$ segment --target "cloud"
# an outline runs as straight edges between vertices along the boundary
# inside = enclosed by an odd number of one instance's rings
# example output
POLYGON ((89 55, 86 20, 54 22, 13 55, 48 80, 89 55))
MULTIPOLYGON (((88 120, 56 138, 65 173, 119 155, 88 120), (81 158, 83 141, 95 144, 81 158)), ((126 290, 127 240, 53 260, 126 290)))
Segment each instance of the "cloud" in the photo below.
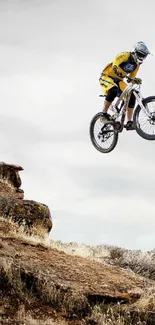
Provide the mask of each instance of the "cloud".
MULTIPOLYGON (((118 0, 113 6, 100 0, 94 1, 87 0, 83 1, 60 0, 54 1, 46 0, 26 1, 0 1, 0 49, 1 53, 0 76, 0 84, 1 92, 0 101, 1 139, 0 154, 4 162, 21 164, 25 168, 21 175, 26 198, 34 199, 49 205, 53 217, 54 227, 52 233, 55 238, 62 240, 78 240, 91 243, 107 242, 112 244, 147 247, 147 240, 154 227, 154 161, 155 157, 154 148, 154 143, 142 139, 134 132, 124 132, 120 134, 117 146, 110 154, 105 155, 98 152, 91 143, 89 136, 89 126, 92 116, 102 109, 103 101, 97 96, 102 92, 98 81, 100 73, 106 64, 120 51, 130 50, 137 40, 142 39, 147 43, 151 51, 155 50, 151 35, 154 25, 154 10, 145 3, 133 2, 134 13, 127 12, 120 21, 116 18, 117 8, 121 8, 123 4, 122 0, 118 0), (141 15, 138 21, 139 28, 135 30, 135 20, 137 24, 137 9, 141 8, 141 15), (142 238, 146 238, 146 243, 142 244, 142 238)), ((140 75, 143 79, 142 92, 145 96, 154 95, 154 86, 153 59, 151 56, 141 68, 140 75)), ((148 240, 148 247, 152 242, 148 240)))
MULTIPOLYGON (((93 213, 88 216, 83 214, 83 217, 81 217, 75 212, 71 214, 69 211, 65 211, 53 210, 53 218, 54 226, 50 236, 54 240, 59 240, 63 237, 65 242, 75 242, 82 243, 90 245, 99 245, 103 244, 114 245, 127 248, 133 249, 137 249, 150 250, 154 248, 155 244, 155 240, 153 236, 153 229, 155 225, 154 220, 154 211, 150 219, 146 220, 143 213, 141 216, 141 223, 136 217, 137 212, 133 207, 135 218, 130 220, 130 216, 133 217, 133 211, 129 210, 129 212, 127 211, 129 206, 128 204, 126 207, 126 213, 123 208, 123 218, 119 219, 117 214, 114 211, 113 215, 106 215, 106 210, 103 214, 103 218, 99 217, 98 215, 93 213)), ((103 206, 105 206, 103 200, 103 206)))
POLYGON ((101 193, 105 196, 111 195, 111 197, 115 196, 119 197, 119 196, 140 195, 145 197, 148 196, 154 196, 154 189, 155 191, 154 183, 155 179, 154 178, 154 174, 152 174, 153 170, 153 165, 151 170, 146 169, 146 170, 142 169, 134 168, 134 165, 129 166, 125 166, 125 158, 124 160, 124 166, 115 165, 111 166, 106 165, 102 166, 93 166, 74 168, 70 168, 70 175, 74 180, 77 185, 82 188, 89 189, 92 194, 92 197, 100 195, 101 193))

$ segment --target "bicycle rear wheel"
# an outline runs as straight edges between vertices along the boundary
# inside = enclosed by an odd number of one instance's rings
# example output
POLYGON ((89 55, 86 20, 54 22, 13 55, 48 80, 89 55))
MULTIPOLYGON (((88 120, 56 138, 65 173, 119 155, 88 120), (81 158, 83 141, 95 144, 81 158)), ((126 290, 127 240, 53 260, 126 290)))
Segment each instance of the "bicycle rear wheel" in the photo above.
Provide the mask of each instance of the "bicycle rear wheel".
POLYGON ((134 126, 137 133, 143 138, 147 140, 155 140, 155 96, 151 96, 144 99, 143 100, 143 105, 144 105, 146 109, 145 110, 143 109, 138 105, 135 110, 133 117, 134 126))
POLYGON ((100 119, 104 113, 100 112, 96 114, 91 121, 89 130, 90 136, 91 141, 95 148, 102 153, 108 153, 112 151, 115 147, 117 143, 118 139, 118 132, 114 129, 114 125, 113 121, 108 121, 105 124, 100 121, 100 119))

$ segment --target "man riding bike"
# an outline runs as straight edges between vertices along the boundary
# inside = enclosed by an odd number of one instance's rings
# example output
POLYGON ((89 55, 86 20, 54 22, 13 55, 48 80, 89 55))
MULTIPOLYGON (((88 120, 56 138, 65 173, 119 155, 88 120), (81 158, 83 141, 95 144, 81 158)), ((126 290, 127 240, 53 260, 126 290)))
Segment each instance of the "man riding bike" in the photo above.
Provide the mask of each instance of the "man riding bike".
MULTIPOLYGON (((103 113, 102 122, 112 119, 111 118, 110 114, 107 113, 109 108, 115 97, 120 95, 127 85, 122 79, 128 76, 134 78, 136 83, 141 84, 142 80, 139 78, 135 78, 136 76, 140 66, 144 60, 150 52, 144 42, 140 41, 135 44, 135 46, 131 52, 124 52, 120 53, 116 56, 112 62, 107 65, 102 72, 99 80, 104 96, 105 94, 105 99, 103 109, 103 113)), ((135 105, 135 96, 132 94, 130 98, 128 107, 127 112, 127 119, 126 130, 134 130, 132 118, 133 113, 133 109, 135 105)))

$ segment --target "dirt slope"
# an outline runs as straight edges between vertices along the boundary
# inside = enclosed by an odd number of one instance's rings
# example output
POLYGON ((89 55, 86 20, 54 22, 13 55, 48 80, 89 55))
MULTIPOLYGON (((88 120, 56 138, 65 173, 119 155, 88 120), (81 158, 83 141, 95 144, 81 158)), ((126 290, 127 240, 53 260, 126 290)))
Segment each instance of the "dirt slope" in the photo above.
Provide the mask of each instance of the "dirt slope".
MULTIPOLYGON (((6 222, 0 221, 0 290, 2 315, 6 319, 10 317, 16 317, 17 310, 20 304, 24 304, 26 310, 33 309, 33 313, 37 310, 42 310, 41 315, 46 314, 46 316, 53 315, 52 317, 57 317, 64 315, 65 319, 82 318, 88 315, 92 306, 103 301, 106 303, 115 303, 118 301, 122 303, 130 303, 139 299, 142 293, 149 288, 155 286, 155 282, 142 277, 135 274, 129 270, 125 270, 118 267, 105 265, 85 258, 74 256, 70 256, 65 253, 36 242, 22 238, 22 236, 13 235, 6 222), (4 308, 4 302, 9 295, 8 303, 4 308), (9 308, 9 304, 12 304, 12 309, 9 308), (47 311, 43 314, 43 309, 47 311)), ((76 324, 75 319, 73 324, 76 324)))

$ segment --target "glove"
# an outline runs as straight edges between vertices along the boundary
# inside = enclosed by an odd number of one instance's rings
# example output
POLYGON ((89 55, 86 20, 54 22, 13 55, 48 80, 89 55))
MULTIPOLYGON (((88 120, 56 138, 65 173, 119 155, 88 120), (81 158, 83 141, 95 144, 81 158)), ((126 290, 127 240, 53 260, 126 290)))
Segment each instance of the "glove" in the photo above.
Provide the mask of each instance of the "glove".
POLYGON ((142 79, 140 78, 134 78, 133 82, 136 84, 142 84, 142 79))

